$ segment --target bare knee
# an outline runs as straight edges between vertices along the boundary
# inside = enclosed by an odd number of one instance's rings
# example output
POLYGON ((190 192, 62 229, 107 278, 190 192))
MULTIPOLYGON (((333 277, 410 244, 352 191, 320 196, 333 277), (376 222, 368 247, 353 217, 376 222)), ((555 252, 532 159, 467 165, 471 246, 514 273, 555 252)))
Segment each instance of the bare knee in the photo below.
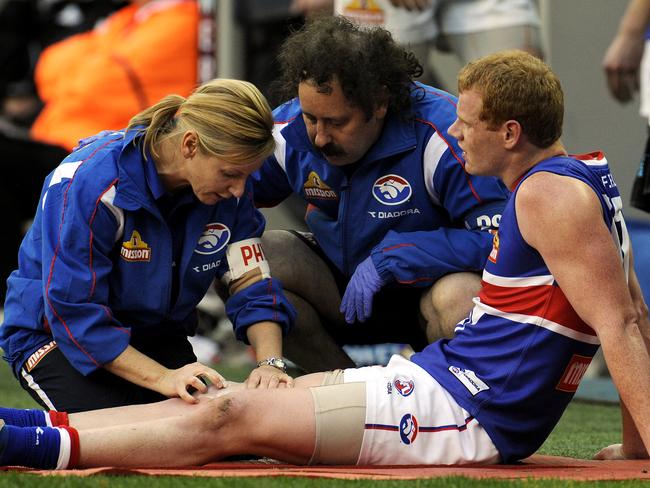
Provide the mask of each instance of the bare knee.
POLYGON ((285 230, 266 230, 263 234, 262 239, 263 247, 271 249, 275 249, 284 244, 288 239, 292 239, 296 237, 290 232, 285 230))
MULTIPOLYGON (((188 414, 182 420, 185 433, 192 436, 193 442, 192 455, 195 462, 205 463, 223 458, 234 454, 235 444, 229 438, 233 429, 237 424, 241 413, 240 402, 230 394, 216 397, 202 397, 199 403, 188 410, 188 414)), ((245 433, 245 429, 242 429, 242 437, 245 433)))
POLYGON ((290 232, 285 230, 268 230, 263 233, 262 240, 262 244, 273 276, 282 280, 286 279, 291 272, 292 266, 291 256, 295 253, 291 252, 297 244, 298 238, 290 232))
POLYGON ((472 306, 472 299, 480 292, 480 278, 478 274, 465 272, 447 275, 441 278, 426 292, 422 296, 420 304, 421 312, 425 319, 427 328, 427 336, 430 342, 443 337, 452 337, 455 325, 467 316, 472 306))
POLYGON ((440 316, 451 307, 456 307, 459 303, 462 308, 470 307, 472 298, 477 295, 480 290, 480 276, 474 273, 454 273, 443 277, 431 287, 431 301, 433 307, 440 316))
MULTIPOLYGON (((270 267, 271 275, 282 282, 285 292, 291 292, 303 300, 328 320, 342 320, 339 313, 340 295, 333 275, 327 265, 314 249, 301 238, 292 232, 280 230, 273 230, 264 232, 262 242, 270 267)), ((294 297, 288 297, 296 305, 294 297)))
POLYGON ((237 403, 232 394, 219 396, 202 398, 198 404, 193 408, 188 420, 197 431, 214 431, 220 429, 223 425, 234 421, 238 413, 237 403))

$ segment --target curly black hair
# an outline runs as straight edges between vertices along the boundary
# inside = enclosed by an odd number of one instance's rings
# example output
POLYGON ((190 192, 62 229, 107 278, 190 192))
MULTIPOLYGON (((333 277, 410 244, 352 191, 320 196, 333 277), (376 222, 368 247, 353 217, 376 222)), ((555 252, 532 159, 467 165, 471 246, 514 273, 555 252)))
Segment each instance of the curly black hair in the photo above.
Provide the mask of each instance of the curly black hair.
POLYGON ((413 53, 407 51, 396 43, 388 31, 379 27, 363 28, 342 17, 324 16, 309 20, 302 28, 292 33, 284 42, 278 56, 281 74, 274 84, 273 89, 284 101, 297 96, 298 85, 308 79, 327 92, 330 81, 337 79, 347 100, 362 109, 369 119, 378 103, 387 99, 389 111, 402 115, 408 114, 411 104, 411 92, 415 87, 412 80, 422 74, 422 67, 413 53))

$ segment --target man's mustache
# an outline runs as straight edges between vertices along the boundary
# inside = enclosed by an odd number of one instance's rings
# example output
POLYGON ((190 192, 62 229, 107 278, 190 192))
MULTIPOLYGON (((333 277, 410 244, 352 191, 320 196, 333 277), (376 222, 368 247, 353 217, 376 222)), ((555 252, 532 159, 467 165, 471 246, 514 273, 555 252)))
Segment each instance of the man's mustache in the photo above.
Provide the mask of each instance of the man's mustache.
POLYGON ((334 144, 329 143, 321 147, 314 146, 316 150, 317 150, 325 156, 334 157, 346 156, 346 152, 341 148, 334 144))

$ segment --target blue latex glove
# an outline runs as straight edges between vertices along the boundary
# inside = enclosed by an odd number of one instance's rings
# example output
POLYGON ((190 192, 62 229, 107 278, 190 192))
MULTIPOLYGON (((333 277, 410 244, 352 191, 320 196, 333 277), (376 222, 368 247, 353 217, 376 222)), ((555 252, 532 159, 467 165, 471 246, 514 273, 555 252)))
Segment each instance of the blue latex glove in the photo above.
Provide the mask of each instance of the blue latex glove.
POLYGON ((346 322, 351 324, 356 321, 365 322, 372 312, 372 305, 374 294, 381 289, 385 282, 380 278, 370 256, 358 265, 347 286, 341 302, 340 312, 344 314, 346 322))

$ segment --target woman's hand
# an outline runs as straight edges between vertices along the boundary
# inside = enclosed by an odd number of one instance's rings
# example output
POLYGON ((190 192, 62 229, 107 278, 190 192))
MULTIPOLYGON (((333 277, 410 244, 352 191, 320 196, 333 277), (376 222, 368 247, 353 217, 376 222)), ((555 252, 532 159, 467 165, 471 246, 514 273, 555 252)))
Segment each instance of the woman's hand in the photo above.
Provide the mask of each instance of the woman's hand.
POLYGON ((282 356, 282 330, 278 323, 266 321, 264 322, 259 322, 248 327, 247 332, 247 337, 255 352, 258 365, 250 374, 245 383, 245 388, 276 388, 293 387, 293 378, 286 373, 286 368, 281 360, 282 356), (280 365, 280 367, 273 366, 267 362, 272 360, 280 365))
POLYGON ((194 392, 207 393, 208 389, 207 381, 219 389, 227 386, 226 380, 217 372, 213 369, 200 363, 195 362, 174 370, 169 369, 162 375, 155 390, 168 397, 178 397, 187 402, 193 404, 199 401, 193 394, 194 392))
POLYGON ((266 388, 270 389, 275 388, 292 388, 294 385, 294 381, 292 377, 275 367, 268 365, 264 365, 256 368, 252 371, 245 382, 246 388, 266 388))

